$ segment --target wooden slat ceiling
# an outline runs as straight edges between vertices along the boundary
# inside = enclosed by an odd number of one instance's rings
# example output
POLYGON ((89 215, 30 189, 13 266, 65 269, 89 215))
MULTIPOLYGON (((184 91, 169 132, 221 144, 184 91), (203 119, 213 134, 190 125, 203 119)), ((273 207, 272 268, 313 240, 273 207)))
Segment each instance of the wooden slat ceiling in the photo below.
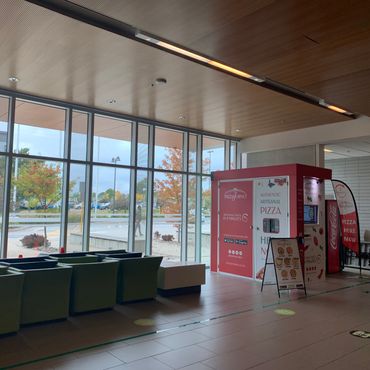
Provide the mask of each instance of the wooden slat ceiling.
POLYGON ((137 1, 93 0, 73 0, 78 4, 115 18, 193 49, 223 60, 229 64, 258 75, 266 76, 328 100, 359 113, 370 115, 370 35, 370 1, 366 0, 223 0, 141 0, 137 1))
MULTIPOLYGON (((0 5, 0 86, 24 92, 184 126, 237 137, 246 137, 340 121, 347 118, 337 114, 262 88, 161 51, 90 26, 20 0, 4 0, 0 5), (165 77, 168 82, 165 86, 151 86, 156 77, 165 77), (7 80, 13 74, 21 79, 16 86, 7 80), (110 105, 106 102, 114 97, 118 103, 110 105), (179 121, 179 115, 187 117, 179 121)), ((280 78, 262 72, 262 65, 274 65, 272 61, 275 38, 278 33, 288 35, 295 32, 293 25, 288 24, 275 32, 271 23, 280 17, 273 13, 274 1, 223 1, 219 0, 177 1, 99 1, 90 0, 78 2, 148 31, 157 34, 218 58, 230 64, 286 82, 284 75, 280 78), (252 19, 267 10, 271 17, 263 20, 266 30, 252 19), (261 45, 258 37, 270 37, 270 44, 261 45), (232 26, 245 24, 244 29, 232 26), (247 32, 254 23, 256 28, 247 32)), ((304 39, 305 47, 300 48, 291 41, 279 53, 280 58, 291 56, 297 51, 296 68, 303 70, 304 54, 318 45, 304 39)), ((299 9, 301 2, 279 1, 286 7, 295 3, 299 9)), ((308 78, 310 85, 320 84, 318 79, 308 78)), ((333 99, 335 103, 351 108, 350 104, 333 99)), ((330 91, 330 85, 323 83, 322 92, 330 91)), ((291 71, 291 76, 299 76, 298 71, 291 71)), ((338 98, 347 94, 336 91, 338 98)), ((330 93, 319 95, 324 98, 329 97, 330 93)), ((313 70, 320 70, 314 65, 310 65, 313 70)), ((362 86, 359 78, 358 85, 362 86)))

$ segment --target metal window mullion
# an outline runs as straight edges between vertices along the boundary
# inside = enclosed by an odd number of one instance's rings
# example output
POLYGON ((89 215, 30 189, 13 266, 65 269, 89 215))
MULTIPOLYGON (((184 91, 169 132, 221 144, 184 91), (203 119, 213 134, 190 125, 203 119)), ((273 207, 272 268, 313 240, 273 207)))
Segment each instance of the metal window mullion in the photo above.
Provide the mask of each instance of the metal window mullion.
MULTIPOLYGON (((187 251, 188 239, 188 194, 188 174, 181 175, 182 183, 182 192, 181 223, 181 231, 180 235, 181 239, 181 244, 180 261, 187 261, 188 249, 187 251)), ((188 172, 189 150, 189 133, 183 133, 183 171, 188 172)))
POLYGON ((224 170, 229 170, 230 168, 230 151, 231 149, 230 140, 224 140, 224 170))
POLYGON ((8 250, 8 239, 9 217, 10 208, 11 188, 11 179, 13 151, 14 124, 15 120, 15 106, 16 100, 13 96, 9 99, 8 120, 8 126, 7 147, 9 154, 6 159, 5 163, 4 190, 4 194, 2 214, 1 241, 1 257, 6 259, 8 250))
MULTIPOLYGON (((147 212, 146 217, 146 243, 145 250, 147 255, 152 255, 152 242, 153 220, 153 204, 154 182, 154 170, 150 170, 152 171, 148 171, 147 180, 147 203, 146 208, 147 212)), ((155 137, 155 133, 154 126, 149 126, 149 136, 148 159, 148 167, 153 169, 154 165, 154 153, 155 137)))
POLYGON ((84 214, 83 237, 83 244, 82 248, 85 252, 89 250, 90 232, 91 204, 93 168, 92 160, 93 156, 94 132, 94 114, 89 114, 88 130, 87 135, 87 161, 85 177, 85 195, 84 214))
POLYGON ((132 123, 131 140, 131 159, 130 164, 135 167, 130 172, 130 180, 129 203, 129 216, 128 239, 128 247, 129 251, 134 251, 135 235, 135 230, 136 208, 136 188, 137 168, 136 170, 137 162, 137 147, 138 129, 138 125, 137 121, 132 123))
POLYGON ((64 159, 67 159, 67 162, 63 162, 63 177, 62 200, 62 212, 60 230, 60 246, 64 247, 65 251, 67 251, 67 242, 68 224, 69 194, 70 172, 70 163, 68 162, 70 155, 71 140, 72 128, 72 109, 67 109, 67 118, 65 124, 64 155, 64 159))
POLYGON ((236 154, 235 152, 236 158, 236 164, 235 162, 236 169, 240 169, 241 167, 241 158, 240 147, 239 142, 235 141, 235 145, 236 149, 235 150, 236 154))
MULTIPOLYGON (((195 217, 195 262, 201 262, 201 247, 202 249, 201 231, 202 223, 201 225, 202 211, 202 193, 201 195, 202 187, 202 175, 196 177, 196 194, 195 217)), ((202 155, 203 151, 203 135, 199 135, 197 142, 197 171, 202 173, 203 169, 202 167, 203 161, 202 155)))

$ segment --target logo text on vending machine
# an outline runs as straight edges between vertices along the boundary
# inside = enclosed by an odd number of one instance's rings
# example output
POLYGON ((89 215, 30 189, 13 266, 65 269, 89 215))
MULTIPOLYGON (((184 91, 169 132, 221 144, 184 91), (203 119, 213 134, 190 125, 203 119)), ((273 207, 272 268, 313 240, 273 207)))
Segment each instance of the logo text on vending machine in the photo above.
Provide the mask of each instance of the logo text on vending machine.
POLYGON ((224 198, 233 201, 243 200, 247 199, 247 193, 241 189, 233 188, 234 189, 227 190, 224 194, 224 198))

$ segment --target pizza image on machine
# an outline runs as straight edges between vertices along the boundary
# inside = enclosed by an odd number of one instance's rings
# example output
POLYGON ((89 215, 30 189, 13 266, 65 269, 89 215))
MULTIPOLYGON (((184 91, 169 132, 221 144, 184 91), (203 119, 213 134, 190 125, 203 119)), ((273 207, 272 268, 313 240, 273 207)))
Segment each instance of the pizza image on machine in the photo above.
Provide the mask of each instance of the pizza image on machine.
POLYGON ((278 252, 279 256, 284 256, 284 252, 285 252, 283 247, 278 247, 278 252))
POLYGON ((295 269, 291 269, 290 272, 290 274, 292 278, 296 278, 297 274, 296 270, 295 269))

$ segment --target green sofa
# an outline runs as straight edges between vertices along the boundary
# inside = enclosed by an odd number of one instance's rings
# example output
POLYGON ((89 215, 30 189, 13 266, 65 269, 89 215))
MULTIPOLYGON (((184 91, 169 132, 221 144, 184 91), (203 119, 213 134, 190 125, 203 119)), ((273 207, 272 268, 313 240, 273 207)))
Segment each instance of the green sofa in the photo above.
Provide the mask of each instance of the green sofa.
POLYGON ((58 262, 66 265, 72 267, 73 271, 72 278, 70 302, 70 313, 75 314, 103 309, 112 308, 115 302, 117 284, 118 260, 104 260, 100 261, 98 256, 86 255, 87 256, 69 257, 71 256, 63 257, 61 256, 57 257, 53 256, 58 262))
POLYGON ((9 270, 24 274, 24 281, 22 298, 21 319, 21 324, 27 324, 67 318, 69 309, 69 295, 72 272, 71 268, 67 266, 58 265, 56 261, 40 261, 36 262, 15 263, 9 270))
POLYGON ((157 273, 163 257, 148 256, 140 258, 126 258, 124 254, 111 254, 108 259, 117 259, 119 262, 119 266, 117 282, 117 302, 122 303, 141 300, 152 299, 156 298, 157 288, 157 273))
POLYGON ((0 266, 0 297, 1 301, 0 306, 0 335, 18 331, 20 324, 20 317, 23 285, 24 279, 24 275, 23 273, 10 270, 5 266, 0 266))

